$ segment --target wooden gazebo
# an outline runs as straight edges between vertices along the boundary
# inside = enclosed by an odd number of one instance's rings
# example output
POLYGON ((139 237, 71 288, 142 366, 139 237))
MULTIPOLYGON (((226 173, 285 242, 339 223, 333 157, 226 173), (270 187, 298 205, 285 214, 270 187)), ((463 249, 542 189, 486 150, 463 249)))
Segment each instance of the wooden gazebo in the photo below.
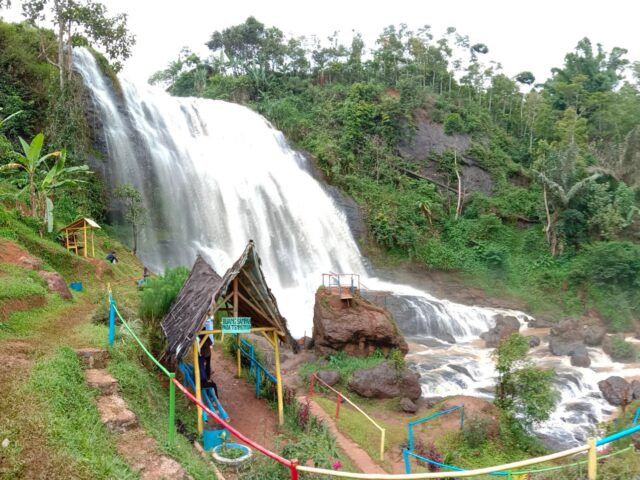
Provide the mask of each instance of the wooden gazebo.
MULTIPOLYGON (((279 341, 287 341, 297 353, 299 347, 288 331, 286 319, 280 314, 276 300, 266 282, 253 241, 250 241, 241 256, 221 278, 200 255, 196 260, 190 274, 168 313, 163 320, 161 326, 168 343, 167 353, 170 358, 179 361, 191 351, 193 355, 193 363, 196 388, 196 394, 200 400, 200 378, 198 360, 199 350, 210 334, 230 333, 235 335, 239 347, 241 333, 259 332, 266 338, 274 349, 276 375, 277 383, 276 387, 278 404, 279 422, 283 424, 283 399, 279 352, 279 341), (222 328, 211 330, 203 330, 204 323, 208 317, 222 311, 227 318, 223 319, 222 328), (245 322, 243 327, 237 329, 237 324, 245 322), (225 327, 225 320, 231 321, 225 327), (235 323, 236 327, 228 327, 235 323)), ((237 348, 237 375, 241 375, 240 348, 237 348)), ((202 415, 199 411, 198 428, 202 432, 202 415)))
POLYGON ((96 222, 88 218, 81 218, 60 229, 64 236, 64 245, 69 251, 73 251, 78 255, 89 256, 89 249, 91 257, 95 257, 94 236, 94 230, 102 228, 96 222))

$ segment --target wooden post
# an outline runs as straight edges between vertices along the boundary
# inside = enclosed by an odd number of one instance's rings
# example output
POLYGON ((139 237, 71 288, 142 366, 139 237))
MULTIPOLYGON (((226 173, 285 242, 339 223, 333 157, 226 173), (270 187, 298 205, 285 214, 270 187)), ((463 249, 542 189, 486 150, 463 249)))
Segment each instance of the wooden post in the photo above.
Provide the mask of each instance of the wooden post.
POLYGON ((83 236, 84 240, 83 251, 84 257, 87 257, 87 230, 86 221, 83 228, 83 236))
MULTIPOLYGON (((195 388, 196 386, 195 396, 200 403, 202 400, 201 389, 200 372, 199 365, 198 338, 197 334, 195 340, 193 344, 193 361, 195 388)), ((202 409, 198 405, 197 409, 197 413, 198 429, 199 434, 203 434, 203 413, 202 409)))
POLYGON ((339 394, 337 395, 336 406, 336 419, 340 418, 339 417, 340 404, 342 399, 341 395, 339 394))
POLYGON ((69 249, 69 234, 67 229, 65 227, 65 245, 67 249, 68 251, 69 249))
MULTIPOLYGON (((238 301, 238 280, 236 275, 233 281, 233 316, 238 318, 238 312, 239 308, 238 301)), ((240 335, 239 332, 236 336, 236 348, 237 378, 240 378, 241 374, 241 362, 240 339, 240 335)))
POLYGON ((589 447, 588 454, 588 480, 596 480, 597 476, 597 456, 596 441, 594 437, 589 437, 587 443, 589 447))
POLYGON ((282 426, 284 423, 283 400, 283 393, 281 373, 280 367, 279 344, 278 334, 275 329, 273 332, 273 337, 275 348, 275 362, 277 385, 277 392, 278 412, 279 424, 282 426))
POLYGON ((92 228, 91 235, 91 239, 92 257, 95 258, 95 254, 94 239, 94 232, 92 228))

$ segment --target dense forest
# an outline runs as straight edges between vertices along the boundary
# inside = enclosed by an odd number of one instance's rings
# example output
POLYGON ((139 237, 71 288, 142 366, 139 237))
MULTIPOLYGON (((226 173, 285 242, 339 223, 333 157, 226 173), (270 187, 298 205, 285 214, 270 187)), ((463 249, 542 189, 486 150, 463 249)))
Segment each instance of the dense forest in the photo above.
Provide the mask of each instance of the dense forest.
POLYGON ((363 250, 383 263, 414 261, 431 268, 465 272, 472 281, 495 291, 506 289, 526 301, 532 312, 559 315, 599 315, 612 331, 631 330, 640 306, 636 293, 640 283, 640 254, 637 219, 640 177, 640 62, 630 63, 623 48, 607 49, 583 37, 544 83, 538 83, 531 72, 523 71, 511 79, 497 62, 487 60, 489 48, 450 28, 438 39, 428 26, 412 31, 405 25, 386 27, 370 49, 356 33, 349 46, 341 44, 338 33, 321 42, 316 38, 287 38, 282 31, 249 17, 244 23, 213 33, 206 44, 212 53, 203 59, 186 49, 167 68, 154 74, 149 82, 164 86, 173 95, 221 99, 247 104, 269 118, 296 147, 310 153, 329 181, 349 193, 363 207, 370 235, 363 250), (422 158, 403 154, 423 128, 442 130, 452 140, 422 158), (475 189, 465 174, 469 166, 478 166, 491 176, 490 190, 475 189))

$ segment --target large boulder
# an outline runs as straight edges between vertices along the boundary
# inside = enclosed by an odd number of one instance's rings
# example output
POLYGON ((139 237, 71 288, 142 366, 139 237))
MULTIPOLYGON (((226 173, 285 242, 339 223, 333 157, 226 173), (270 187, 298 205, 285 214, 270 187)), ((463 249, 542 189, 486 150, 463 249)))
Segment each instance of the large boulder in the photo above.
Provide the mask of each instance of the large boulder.
POLYGON ((348 386, 349 389, 363 397, 370 398, 390 398, 405 397, 414 401, 421 397, 421 389, 418 376, 417 374, 407 369, 397 370, 388 362, 384 362, 377 366, 366 369, 359 369, 354 372, 348 386))
POLYGON ((405 397, 400 400, 400 406, 403 412, 410 413, 412 414, 417 412, 418 408, 418 407, 415 402, 410 399, 405 397))
POLYGON ((315 375, 325 383, 330 386, 334 386, 340 381, 341 377, 340 373, 334 370, 321 370, 315 375))
POLYGON ((590 367, 591 361, 586 348, 584 345, 577 345, 571 354, 570 361, 571 359, 571 365, 579 367, 590 367))
POLYGON ((633 399, 634 400, 640 400, 640 381, 634 379, 631 383, 631 388, 633 399))
POLYGON ((65 300, 69 300, 73 297, 63 277, 57 272, 39 271, 38 274, 40 278, 44 280, 47 284, 49 291, 57 293, 65 300))
POLYGON ((633 391, 631 383, 630 385, 624 378, 617 376, 612 376, 603 381, 598 382, 598 386, 604 397, 611 405, 618 406, 630 403, 633 399, 633 391))
POLYGON ((558 356, 571 355, 582 346, 584 348, 584 332, 579 322, 574 319, 567 319, 562 321, 550 329, 549 348, 552 354, 558 356))
POLYGON ((520 323, 517 318, 512 316, 498 315, 496 319, 496 325, 488 331, 481 334, 479 338, 485 340, 486 347, 491 348, 497 347, 501 340, 510 336, 514 333, 519 332, 520 327, 520 323))
POLYGON ((585 326, 583 330, 584 337, 584 341, 585 345, 590 346, 597 346, 601 345, 604 338, 606 334, 606 329, 601 326, 585 326))
POLYGON ((349 304, 343 302, 338 294, 327 288, 320 288, 316 293, 314 316, 313 344, 316 351, 321 354, 330 354, 340 351, 344 351, 350 355, 359 356, 367 356, 371 354, 378 348, 387 354, 391 349, 398 349, 405 355, 408 351, 408 345, 388 311, 365 300, 356 294, 349 304))

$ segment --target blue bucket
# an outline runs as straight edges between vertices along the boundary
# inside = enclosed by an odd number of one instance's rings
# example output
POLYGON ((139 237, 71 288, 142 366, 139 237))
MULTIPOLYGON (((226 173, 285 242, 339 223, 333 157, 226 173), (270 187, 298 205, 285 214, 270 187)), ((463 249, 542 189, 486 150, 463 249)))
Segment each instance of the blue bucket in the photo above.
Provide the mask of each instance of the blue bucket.
POLYGON ((68 286, 73 290, 79 292, 83 290, 83 286, 82 282, 73 282, 68 286))
POLYGON ((205 429, 203 432, 203 445, 205 452, 221 444, 223 440, 223 432, 226 434, 224 438, 229 438, 229 432, 225 429, 205 429))

